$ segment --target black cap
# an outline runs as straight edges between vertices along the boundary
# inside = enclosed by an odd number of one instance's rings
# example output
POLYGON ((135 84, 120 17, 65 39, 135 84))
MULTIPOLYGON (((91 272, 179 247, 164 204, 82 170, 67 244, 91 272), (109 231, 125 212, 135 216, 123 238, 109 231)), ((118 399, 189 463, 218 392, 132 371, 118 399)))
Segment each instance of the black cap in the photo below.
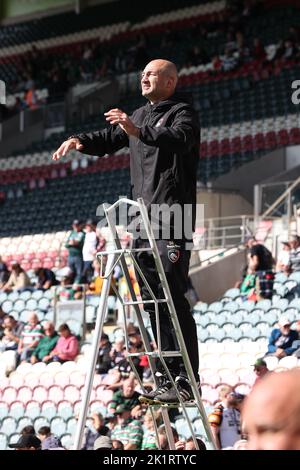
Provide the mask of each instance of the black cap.
POLYGON ((25 434, 27 435, 22 435, 19 439, 15 444, 9 444, 9 448, 29 448, 33 447, 37 449, 41 448, 41 442, 39 438, 32 434, 25 434))
POLYGON ((107 334, 103 333, 102 332, 101 339, 104 340, 109 340, 109 336, 107 334))

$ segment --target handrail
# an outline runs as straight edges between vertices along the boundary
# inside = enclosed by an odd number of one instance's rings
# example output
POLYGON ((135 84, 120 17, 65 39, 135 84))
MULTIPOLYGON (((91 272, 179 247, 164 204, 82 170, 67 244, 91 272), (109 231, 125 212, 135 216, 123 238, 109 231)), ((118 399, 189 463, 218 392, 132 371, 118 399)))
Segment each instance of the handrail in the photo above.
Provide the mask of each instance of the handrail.
POLYGON ((258 218, 263 219, 271 213, 293 190, 296 186, 297 187, 300 182, 300 176, 282 193, 266 211, 258 218))

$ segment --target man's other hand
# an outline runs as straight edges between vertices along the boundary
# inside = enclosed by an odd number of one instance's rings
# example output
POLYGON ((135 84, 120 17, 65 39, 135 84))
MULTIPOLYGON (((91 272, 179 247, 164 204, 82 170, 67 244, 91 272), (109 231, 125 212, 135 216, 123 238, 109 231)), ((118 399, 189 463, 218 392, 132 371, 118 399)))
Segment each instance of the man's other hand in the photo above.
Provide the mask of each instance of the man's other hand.
POLYGON ((57 161, 58 160, 63 156, 65 156, 70 150, 75 149, 79 151, 83 150, 83 146, 77 138, 72 138, 63 142, 59 148, 54 153, 52 157, 52 159, 57 161))
POLYGON ((133 136, 137 138, 139 137, 140 129, 133 124, 133 123, 126 113, 125 113, 121 110, 117 108, 114 108, 103 114, 105 115, 107 121, 112 125, 119 125, 129 136, 133 136))

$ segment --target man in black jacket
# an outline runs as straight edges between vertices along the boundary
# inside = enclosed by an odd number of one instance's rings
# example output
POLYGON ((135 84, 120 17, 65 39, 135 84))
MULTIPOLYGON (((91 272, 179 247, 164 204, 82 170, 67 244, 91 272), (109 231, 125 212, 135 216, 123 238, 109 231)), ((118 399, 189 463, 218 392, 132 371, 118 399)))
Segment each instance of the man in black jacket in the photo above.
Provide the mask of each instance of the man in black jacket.
MULTIPOLYGON (((199 361, 196 327, 185 294, 188 288, 188 273, 190 254, 188 242, 191 241, 195 221, 196 203, 196 174, 199 155, 200 133, 197 115, 189 103, 175 92, 178 77, 175 65, 169 61, 158 59, 150 62, 143 70, 141 80, 142 94, 149 102, 135 111, 130 117, 120 109, 115 108, 105 113, 106 119, 111 125, 106 129, 88 134, 72 136, 60 146, 53 156, 53 160, 58 160, 73 148, 87 154, 104 156, 129 145, 132 193, 134 199, 142 197, 149 210, 158 205, 176 206, 181 209, 180 219, 170 216, 168 226, 170 233, 164 233, 165 226, 161 223, 157 244, 171 292, 195 377, 199 381, 198 371, 199 361), (185 229, 190 224, 189 230, 185 229)), ((161 364, 158 364, 157 376, 159 385, 157 389, 141 398, 144 402, 171 403, 178 403, 176 394, 161 364)), ((192 394, 182 358, 165 358, 170 370, 176 381, 177 389, 183 400, 191 400, 192 394)), ((159 305, 162 350, 178 350, 177 339, 165 305, 159 305)), ((152 257, 145 251, 137 255, 138 262, 149 284, 158 298, 163 297, 160 283, 152 257)), ((156 336, 155 314, 153 304, 144 304, 149 313, 154 334, 156 336)), ((151 298, 141 279, 138 278, 144 301, 151 298)), ((143 247, 146 243, 138 237, 135 241, 135 247, 143 247)))

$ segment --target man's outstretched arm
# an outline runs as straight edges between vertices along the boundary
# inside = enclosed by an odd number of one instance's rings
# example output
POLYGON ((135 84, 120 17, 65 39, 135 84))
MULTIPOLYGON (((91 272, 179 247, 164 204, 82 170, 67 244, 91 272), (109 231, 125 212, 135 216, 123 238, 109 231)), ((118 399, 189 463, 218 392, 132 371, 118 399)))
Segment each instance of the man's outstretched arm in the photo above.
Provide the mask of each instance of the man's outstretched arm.
POLYGON ((103 130, 89 133, 83 133, 72 136, 67 140, 63 142, 59 148, 55 151, 52 157, 53 160, 58 160, 67 154, 70 150, 75 149, 85 154, 101 156, 113 153, 122 148, 128 146, 128 134, 118 125, 116 126, 111 126, 103 130))

